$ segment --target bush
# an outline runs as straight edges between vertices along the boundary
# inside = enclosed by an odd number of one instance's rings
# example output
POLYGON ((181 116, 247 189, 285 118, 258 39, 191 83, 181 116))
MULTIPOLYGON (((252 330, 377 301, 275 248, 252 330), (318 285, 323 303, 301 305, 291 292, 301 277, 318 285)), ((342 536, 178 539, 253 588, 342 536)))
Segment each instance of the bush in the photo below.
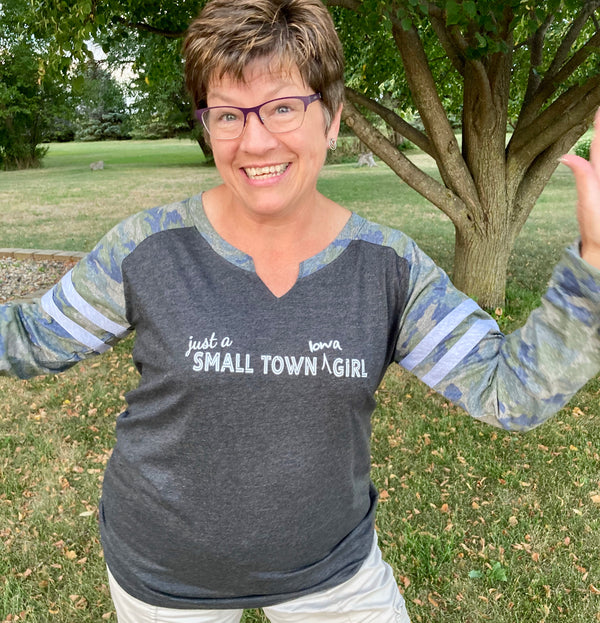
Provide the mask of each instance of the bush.
POLYGON ((123 140, 130 138, 128 127, 128 120, 126 116, 120 113, 110 112, 106 112, 97 117, 90 117, 81 121, 75 135, 75 139, 79 141, 123 140))
POLYGON ((579 140, 576 144, 574 150, 575 154, 588 160, 589 160, 590 155, 591 137, 586 137, 579 140))
POLYGON ((153 140, 189 136, 191 132, 189 123, 185 119, 173 119, 174 115, 164 118, 158 115, 153 116, 148 118, 141 115, 133 116, 133 126, 130 133, 133 139, 138 139, 153 140))
POLYGON ((44 142, 57 142, 61 143, 74 141, 75 137, 76 127, 74 122, 68 118, 56 117, 50 122, 49 126, 44 133, 44 142))

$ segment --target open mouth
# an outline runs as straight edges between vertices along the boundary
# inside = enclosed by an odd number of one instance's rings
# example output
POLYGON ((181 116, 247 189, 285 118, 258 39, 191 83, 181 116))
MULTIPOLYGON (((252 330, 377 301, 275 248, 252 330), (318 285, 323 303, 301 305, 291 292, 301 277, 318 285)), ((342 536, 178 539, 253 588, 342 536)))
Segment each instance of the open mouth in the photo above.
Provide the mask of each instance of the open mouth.
POLYGON ((262 167, 250 167, 244 168, 246 175, 253 180, 258 180, 271 178, 283 174, 289 166, 289 162, 284 164, 273 165, 262 167))

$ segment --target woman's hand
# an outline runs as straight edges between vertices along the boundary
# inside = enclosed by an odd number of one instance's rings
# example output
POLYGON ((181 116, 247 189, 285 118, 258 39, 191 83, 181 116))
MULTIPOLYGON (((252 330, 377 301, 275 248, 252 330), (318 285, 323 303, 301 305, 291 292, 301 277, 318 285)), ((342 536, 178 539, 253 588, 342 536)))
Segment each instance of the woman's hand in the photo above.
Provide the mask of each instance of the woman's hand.
POLYGON ((579 224, 581 239, 581 254, 583 259, 600 270, 600 108, 596 114, 594 124, 594 134, 590 149, 590 161, 572 154, 566 154, 559 160, 572 170, 574 174, 578 197, 577 206, 577 216, 579 224))

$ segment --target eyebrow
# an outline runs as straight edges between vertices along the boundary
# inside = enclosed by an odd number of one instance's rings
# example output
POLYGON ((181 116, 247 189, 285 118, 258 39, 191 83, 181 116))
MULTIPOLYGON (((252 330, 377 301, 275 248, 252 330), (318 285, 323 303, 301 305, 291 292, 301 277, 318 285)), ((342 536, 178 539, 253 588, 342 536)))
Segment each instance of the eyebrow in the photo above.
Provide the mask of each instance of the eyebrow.
MULTIPOLYGON (((273 89, 268 92, 268 98, 264 101, 267 101, 281 97, 281 91, 288 87, 297 89, 298 87, 292 84, 282 75, 277 85, 274 86, 273 89)), ((214 89, 209 86, 207 93, 207 99, 209 95, 228 104, 234 101, 228 96, 226 91, 219 90, 219 88, 214 89)), ((249 83, 240 79, 239 84, 243 85, 249 83)), ((235 106, 235 103, 230 104, 235 106)))
MULTIPOLYGON (((216 90, 214 91, 209 91, 210 97, 225 103, 225 104, 230 105, 236 106, 238 102, 237 98, 233 98, 226 93, 216 90)), ((281 97, 287 97, 281 94, 284 89, 285 89, 285 85, 281 85, 283 86, 274 89, 268 92, 265 101, 269 101, 281 97)), ((208 93, 207 98, 208 100, 208 93)))

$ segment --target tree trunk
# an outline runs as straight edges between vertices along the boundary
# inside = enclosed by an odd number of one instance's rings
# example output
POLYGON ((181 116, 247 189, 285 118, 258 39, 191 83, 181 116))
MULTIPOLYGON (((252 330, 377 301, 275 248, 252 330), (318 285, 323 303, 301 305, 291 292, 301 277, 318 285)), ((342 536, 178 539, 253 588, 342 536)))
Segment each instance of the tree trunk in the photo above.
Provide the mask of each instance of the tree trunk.
POLYGON ((514 243, 514 236, 506 231, 498 231, 498 227, 489 232, 474 228, 467 233, 455 228, 455 248, 454 263, 452 279, 457 288, 467 293, 478 302, 481 307, 489 310, 504 306, 508 262, 514 243))
POLYGON ((209 143, 205 139, 203 132, 200 132, 197 137, 197 141, 201 149, 206 160, 209 162, 213 160, 213 156, 212 149, 209 143))

